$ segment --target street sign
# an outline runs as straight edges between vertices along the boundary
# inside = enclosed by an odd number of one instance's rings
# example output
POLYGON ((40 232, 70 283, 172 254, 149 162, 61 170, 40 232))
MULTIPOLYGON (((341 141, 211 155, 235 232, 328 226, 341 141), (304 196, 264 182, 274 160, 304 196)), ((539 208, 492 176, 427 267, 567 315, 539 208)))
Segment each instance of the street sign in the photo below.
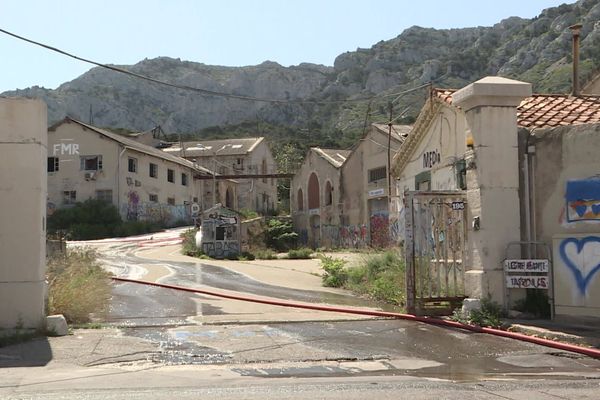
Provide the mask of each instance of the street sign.
POLYGON ((452 210, 464 210, 465 208, 464 201, 455 201, 451 203, 452 210))
POLYGON ((504 261, 504 268, 505 272, 510 273, 514 272, 541 273, 548 273, 549 269, 549 260, 545 259, 508 259, 504 261))
POLYGON ((506 276, 506 287, 511 289, 513 288, 536 289, 542 289, 546 290, 549 289, 549 278, 546 276, 538 276, 516 275, 506 276))

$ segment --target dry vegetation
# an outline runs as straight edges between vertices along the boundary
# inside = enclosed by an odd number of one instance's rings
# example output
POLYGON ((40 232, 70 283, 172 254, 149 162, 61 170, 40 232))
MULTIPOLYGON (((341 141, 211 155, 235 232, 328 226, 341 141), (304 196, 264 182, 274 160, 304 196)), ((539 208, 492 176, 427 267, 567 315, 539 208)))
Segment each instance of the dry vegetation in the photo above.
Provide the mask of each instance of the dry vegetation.
POLYGON ((48 302, 49 314, 63 314, 69 323, 80 323, 89 322, 93 316, 101 317, 107 313, 111 294, 111 286, 110 273, 103 270, 97 262, 95 253, 91 250, 79 249, 70 249, 67 254, 54 257, 48 260, 47 267, 48 293, 48 302))

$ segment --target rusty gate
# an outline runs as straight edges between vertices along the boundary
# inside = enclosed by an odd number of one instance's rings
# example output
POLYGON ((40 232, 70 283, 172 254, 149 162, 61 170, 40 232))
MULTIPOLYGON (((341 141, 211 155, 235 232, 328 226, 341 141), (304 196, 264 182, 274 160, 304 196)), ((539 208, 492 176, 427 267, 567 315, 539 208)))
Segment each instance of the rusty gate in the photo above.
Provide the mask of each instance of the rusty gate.
POLYGON ((406 192, 405 197, 405 226, 406 230, 405 245, 407 304, 407 311, 411 313, 424 314, 437 314, 451 312, 465 297, 464 281, 466 240, 466 197, 464 192, 406 192))

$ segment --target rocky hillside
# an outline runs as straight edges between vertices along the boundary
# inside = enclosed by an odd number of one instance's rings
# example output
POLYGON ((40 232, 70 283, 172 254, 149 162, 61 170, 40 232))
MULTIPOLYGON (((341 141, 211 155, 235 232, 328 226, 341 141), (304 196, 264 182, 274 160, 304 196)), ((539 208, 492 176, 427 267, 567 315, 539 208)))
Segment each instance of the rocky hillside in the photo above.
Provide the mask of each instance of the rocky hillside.
MULTIPOLYGON (((120 66, 135 72, 170 82, 218 91, 263 98, 329 100, 349 99, 383 93, 395 93, 432 81, 438 87, 460 87, 486 75, 499 75, 533 82, 536 92, 568 92, 570 87, 570 51, 571 35, 567 27, 577 22, 583 23, 581 56, 583 80, 600 67, 600 3, 596 0, 581 0, 574 4, 547 9, 534 19, 509 18, 493 26, 445 30, 411 27, 392 40, 382 41, 367 49, 359 49, 339 55, 332 67, 310 64, 286 67, 268 61, 256 66, 236 67, 212 66, 168 58, 146 59, 132 66, 120 66)), ((218 126, 221 133, 226 135, 227 126, 284 126, 301 136, 305 135, 310 144, 348 144, 363 129, 367 108, 367 102, 316 105, 278 104, 252 102, 200 95, 196 93, 163 87, 100 68, 95 68, 54 90, 36 87, 2 93, 11 96, 41 97, 48 103, 50 124, 68 114, 88 122, 91 107, 94 125, 144 131, 160 124, 166 132, 194 133, 211 131, 203 128, 218 126)), ((424 89, 398 99, 395 112, 405 111, 406 121, 417 115, 426 95, 424 89)), ((367 121, 386 121, 388 99, 381 99, 370 104, 367 121)))

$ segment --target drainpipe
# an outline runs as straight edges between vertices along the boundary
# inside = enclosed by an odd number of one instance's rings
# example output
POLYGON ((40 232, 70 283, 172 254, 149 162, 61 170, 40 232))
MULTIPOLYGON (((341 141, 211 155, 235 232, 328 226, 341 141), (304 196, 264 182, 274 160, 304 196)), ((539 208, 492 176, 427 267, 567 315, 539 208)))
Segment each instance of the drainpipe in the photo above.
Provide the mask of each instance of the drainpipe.
POLYGON ((127 147, 123 147, 122 151, 120 152, 118 156, 117 169, 117 177, 116 175, 117 183, 117 205, 119 213, 121 213, 121 209, 120 204, 121 204, 120 181, 121 176, 120 172, 121 160, 122 156, 127 149, 127 147))
POLYGON ((576 24, 569 27, 572 32, 572 54, 573 58, 572 95, 575 96, 580 96, 579 79, 579 58, 580 36, 581 24, 576 24))

